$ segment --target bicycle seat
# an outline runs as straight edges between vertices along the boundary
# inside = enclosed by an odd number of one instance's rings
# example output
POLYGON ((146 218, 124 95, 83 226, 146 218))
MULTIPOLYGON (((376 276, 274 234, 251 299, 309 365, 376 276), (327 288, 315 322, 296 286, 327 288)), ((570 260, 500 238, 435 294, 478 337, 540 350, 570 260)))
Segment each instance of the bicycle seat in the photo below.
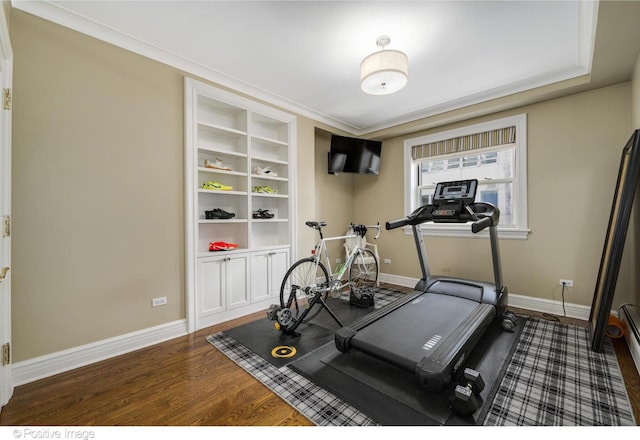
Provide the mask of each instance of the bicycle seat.
POLYGON ((305 224, 310 227, 314 228, 315 229, 319 229, 326 226, 328 224, 325 222, 319 222, 311 221, 307 221, 305 224))

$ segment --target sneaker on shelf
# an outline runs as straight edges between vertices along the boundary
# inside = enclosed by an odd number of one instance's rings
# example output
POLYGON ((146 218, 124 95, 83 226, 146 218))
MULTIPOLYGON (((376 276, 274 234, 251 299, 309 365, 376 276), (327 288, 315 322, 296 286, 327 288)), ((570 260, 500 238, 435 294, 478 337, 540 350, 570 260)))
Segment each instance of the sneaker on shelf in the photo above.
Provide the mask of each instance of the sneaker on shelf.
POLYGON ((209 247, 209 251, 224 251, 233 250, 238 248, 238 245, 233 243, 221 242, 210 242, 209 247))
POLYGON ((231 167, 225 165, 220 158, 216 158, 213 162, 207 159, 205 160, 204 165, 205 167, 215 169, 228 171, 232 171, 231 167))
POLYGON ((213 209, 208 211, 205 211, 205 218, 208 219, 230 219, 234 217, 235 217, 235 213, 228 212, 222 209, 216 208, 213 209))
POLYGON ((269 166, 263 167, 259 167, 259 166, 254 169, 255 174, 260 175, 266 176, 277 177, 278 175, 276 171, 271 170, 269 166))
POLYGON ((203 184, 202 188, 205 189, 214 190, 218 190, 229 191, 233 189, 233 187, 228 185, 224 185, 218 182, 216 182, 208 181, 203 184))
POLYGON ((258 209, 254 211, 253 211, 252 215, 254 219, 271 219, 275 217, 275 215, 268 210, 258 209))
POLYGON ((257 186, 253 187, 253 192, 257 193, 276 194, 277 194, 277 191, 270 187, 265 185, 266 186, 257 186))

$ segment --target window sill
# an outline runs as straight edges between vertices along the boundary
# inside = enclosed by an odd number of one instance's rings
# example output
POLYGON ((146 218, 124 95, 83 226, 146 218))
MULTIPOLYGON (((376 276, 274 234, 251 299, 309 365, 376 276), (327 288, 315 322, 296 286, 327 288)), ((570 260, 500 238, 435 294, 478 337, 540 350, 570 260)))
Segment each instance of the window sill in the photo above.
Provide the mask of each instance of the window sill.
MULTIPOLYGON (((457 237, 466 238, 488 238, 489 234, 488 229, 475 234, 472 232, 469 224, 465 225, 436 225, 431 224, 427 225, 421 225, 421 231, 423 236, 457 237)), ((502 228, 498 227, 498 239, 507 239, 526 240, 530 231, 529 229, 514 228, 502 228)), ((405 235, 412 235, 412 227, 403 227, 405 235)))

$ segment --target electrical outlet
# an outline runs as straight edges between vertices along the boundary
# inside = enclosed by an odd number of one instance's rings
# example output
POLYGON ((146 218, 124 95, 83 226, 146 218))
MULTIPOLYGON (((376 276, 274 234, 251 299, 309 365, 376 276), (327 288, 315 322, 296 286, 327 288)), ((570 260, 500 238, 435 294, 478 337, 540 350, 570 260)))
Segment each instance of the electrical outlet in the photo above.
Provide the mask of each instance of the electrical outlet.
POLYGON ((385 258, 384 261, 385 264, 391 264, 391 259, 387 258, 385 258))
POLYGON ((341 259, 342 258, 336 258, 336 264, 340 264, 342 262, 341 259))
POLYGON ((168 304, 167 303, 167 297, 166 296, 164 297, 153 298, 152 301, 152 307, 156 307, 164 305, 168 304))
POLYGON ((451 266, 449 265, 442 265, 441 268, 442 272, 451 272, 451 266))
POLYGON ((559 285, 562 286, 569 287, 573 287, 573 280, 561 279, 559 281, 559 285))

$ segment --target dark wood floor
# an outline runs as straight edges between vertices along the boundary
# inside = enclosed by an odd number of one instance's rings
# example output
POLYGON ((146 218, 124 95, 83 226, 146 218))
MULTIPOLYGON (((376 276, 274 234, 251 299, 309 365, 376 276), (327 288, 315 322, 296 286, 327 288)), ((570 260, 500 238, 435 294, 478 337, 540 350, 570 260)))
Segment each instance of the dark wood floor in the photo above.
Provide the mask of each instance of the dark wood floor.
MULTIPOLYGON (((312 424, 263 385, 210 345, 204 338, 209 335, 257 319, 265 319, 264 311, 237 320, 207 328, 186 336, 61 374, 17 387, 13 397, 0 414, 0 425, 97 426, 183 426, 198 425, 269 426, 303 426, 312 424)), ((640 378, 624 340, 613 341, 634 410, 636 422, 640 421, 640 378)))
POLYGON ((51 377, 17 387, 12 398, 0 414, 0 425, 149 426, 231 425, 240 426, 312 425, 308 420, 204 340, 209 335, 239 325, 254 319, 266 319, 262 312, 247 317, 212 327, 147 348, 51 377))

